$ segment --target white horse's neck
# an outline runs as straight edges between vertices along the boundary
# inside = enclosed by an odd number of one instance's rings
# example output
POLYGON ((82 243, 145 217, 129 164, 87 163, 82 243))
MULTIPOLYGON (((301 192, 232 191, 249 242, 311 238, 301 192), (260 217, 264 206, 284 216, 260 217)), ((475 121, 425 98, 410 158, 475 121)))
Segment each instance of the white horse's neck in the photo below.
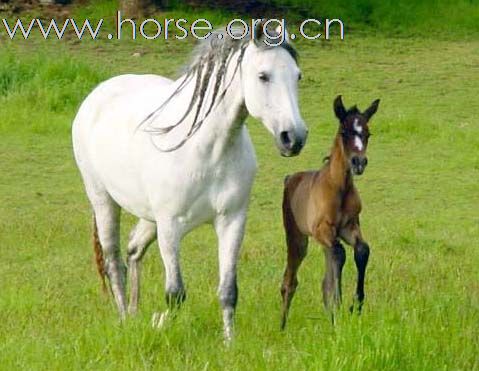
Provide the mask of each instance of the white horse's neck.
MULTIPOLYGON (((205 120, 204 127, 200 129, 197 135, 200 142, 205 144, 214 158, 218 156, 222 156, 231 146, 235 138, 240 134, 240 130, 248 114, 244 100, 244 95, 241 80, 241 67, 236 68, 240 52, 238 50, 233 56, 229 64, 223 80, 219 89, 219 95, 226 91, 224 96, 220 101, 219 97, 209 117, 205 120)), ((213 87, 213 83, 211 83, 206 93, 208 100, 203 107, 209 107, 213 87)), ((211 80, 213 81, 217 70, 216 68, 211 80)))
MULTIPOLYGON (((210 113, 205 119, 202 125, 194 135, 184 143, 183 148, 189 152, 193 151, 197 156, 206 155, 212 160, 219 159, 225 155, 238 135, 240 135, 242 126, 248 114, 244 102, 244 95, 241 82, 241 67, 237 67, 241 51, 237 50, 231 57, 224 76, 221 81, 215 103, 210 113)), ((211 104, 218 68, 215 67, 210 77, 208 86, 204 94, 204 98, 198 119, 203 119, 211 104)), ((196 74, 178 94, 171 103, 175 104, 182 101, 185 108, 193 97, 196 81, 196 74)), ((177 131, 184 133, 193 123, 196 110, 195 105, 181 126, 184 128, 177 131)), ((185 76, 181 76, 174 85, 178 86, 185 76)), ((175 141, 179 142, 183 138, 177 133, 175 141)), ((183 108, 178 110, 183 111, 183 108)))

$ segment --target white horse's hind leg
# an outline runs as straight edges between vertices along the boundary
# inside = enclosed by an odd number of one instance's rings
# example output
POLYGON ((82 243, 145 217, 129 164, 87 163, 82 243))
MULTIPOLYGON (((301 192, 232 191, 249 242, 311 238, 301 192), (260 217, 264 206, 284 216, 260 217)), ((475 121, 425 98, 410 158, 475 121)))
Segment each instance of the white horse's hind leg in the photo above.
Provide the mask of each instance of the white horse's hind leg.
POLYGON ((113 201, 109 195, 105 193, 102 197, 96 197, 92 202, 98 231, 98 235, 102 248, 105 261, 105 270, 109 279, 111 290, 115 299, 121 318, 124 319, 126 314, 125 282, 126 268, 121 258, 119 240, 120 214, 120 207, 113 201))
POLYGON ((152 323, 154 327, 161 328, 172 309, 173 310, 179 307, 186 298, 186 294, 183 283, 179 261, 179 247, 182 236, 183 235, 176 223, 159 221, 157 228, 158 242, 161 255, 165 270, 165 295, 169 310, 161 314, 155 313, 153 316, 152 323))
POLYGON ((128 311, 131 315, 137 313, 140 288, 140 267, 141 260, 150 244, 156 239, 156 223, 141 219, 140 220, 131 233, 127 251, 128 257, 129 278, 130 286, 130 297, 128 311))
POLYGON ((238 292, 236 277, 238 255, 239 253, 244 234, 244 229, 246 218, 246 212, 241 212, 232 216, 218 216, 215 222, 215 229, 218 237, 219 245, 219 259, 220 281, 218 291, 219 297, 223 312, 224 332, 225 341, 228 342, 232 339, 233 335, 234 314, 237 302, 238 292))

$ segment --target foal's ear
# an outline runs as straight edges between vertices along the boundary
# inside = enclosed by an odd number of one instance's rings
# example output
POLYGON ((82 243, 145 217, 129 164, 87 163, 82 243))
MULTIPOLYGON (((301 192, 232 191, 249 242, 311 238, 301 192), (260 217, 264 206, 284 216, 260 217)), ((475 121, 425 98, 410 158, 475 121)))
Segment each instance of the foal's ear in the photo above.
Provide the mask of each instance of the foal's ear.
POLYGON ((334 101, 333 108, 334 106, 334 111, 336 116, 340 121, 341 122, 345 119, 346 115, 346 110, 342 101, 342 96, 340 95, 338 95, 334 101))
POLYGON ((380 99, 377 99, 364 111, 364 115, 368 121, 376 112, 380 101, 380 99))

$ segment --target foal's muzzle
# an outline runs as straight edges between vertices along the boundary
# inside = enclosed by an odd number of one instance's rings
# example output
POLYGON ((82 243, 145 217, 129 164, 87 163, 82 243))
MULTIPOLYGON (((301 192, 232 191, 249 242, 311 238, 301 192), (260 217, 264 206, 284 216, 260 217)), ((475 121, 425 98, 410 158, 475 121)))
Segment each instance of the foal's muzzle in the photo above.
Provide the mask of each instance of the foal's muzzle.
POLYGON ((354 175, 361 175, 364 171, 367 165, 368 161, 367 157, 359 156, 353 156, 351 159, 351 169, 354 175))
POLYGON ((280 132, 276 139, 278 147, 280 151, 282 156, 289 157, 298 155, 304 146, 306 141, 307 135, 307 131, 303 134, 293 130, 288 131, 284 131, 280 132))

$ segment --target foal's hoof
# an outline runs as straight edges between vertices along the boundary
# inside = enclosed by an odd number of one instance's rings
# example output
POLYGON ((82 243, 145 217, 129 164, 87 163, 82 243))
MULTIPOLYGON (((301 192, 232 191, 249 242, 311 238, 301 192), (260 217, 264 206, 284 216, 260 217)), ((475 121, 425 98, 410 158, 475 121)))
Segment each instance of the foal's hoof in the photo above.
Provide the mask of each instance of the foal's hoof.
POLYGON ((287 319, 286 318, 282 318, 281 321, 280 326, 280 330, 283 331, 285 330, 287 322, 287 319))
POLYGON ((354 304, 350 306, 349 309, 351 315, 355 313, 358 315, 360 315, 362 310, 362 304, 354 304))
POLYGON ((155 329, 159 329, 157 330, 164 328, 166 323, 170 317, 170 312, 171 311, 167 310, 166 311, 161 313, 157 312, 154 313, 152 317, 152 327, 155 329))

